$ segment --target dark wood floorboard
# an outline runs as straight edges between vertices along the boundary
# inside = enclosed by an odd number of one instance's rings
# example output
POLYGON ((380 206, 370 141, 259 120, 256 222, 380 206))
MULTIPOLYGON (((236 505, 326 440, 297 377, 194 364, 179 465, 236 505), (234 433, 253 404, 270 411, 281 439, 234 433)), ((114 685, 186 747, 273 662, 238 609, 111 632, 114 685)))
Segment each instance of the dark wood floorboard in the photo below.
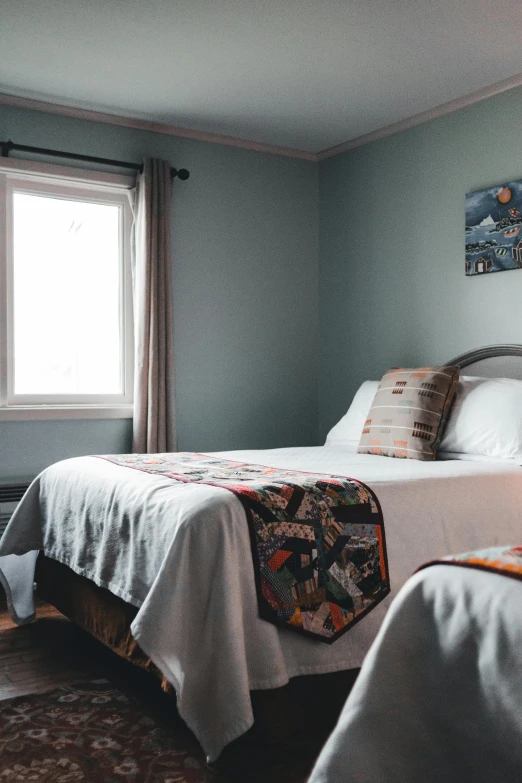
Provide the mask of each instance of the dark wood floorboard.
MULTIPOLYGON (((204 762, 204 754, 196 740, 177 714, 174 700, 162 692, 156 679, 149 674, 122 660, 68 620, 50 605, 38 600, 36 621, 26 626, 18 627, 10 620, 5 604, 0 602, 0 699, 4 699, 52 690, 63 685, 87 678, 105 677, 129 696, 137 700, 159 723, 175 732, 191 754, 204 762)), ((298 738, 291 742, 283 742, 280 746, 264 744, 253 730, 227 748, 213 768, 217 776, 216 783, 305 783, 318 750, 308 738, 298 738)))
POLYGON ((78 655, 74 644, 71 623, 52 607, 40 602, 38 608, 38 620, 30 625, 19 627, 12 623, 4 605, 0 605, 0 700, 33 693, 40 693, 89 676, 102 676, 97 667, 83 655, 78 655))

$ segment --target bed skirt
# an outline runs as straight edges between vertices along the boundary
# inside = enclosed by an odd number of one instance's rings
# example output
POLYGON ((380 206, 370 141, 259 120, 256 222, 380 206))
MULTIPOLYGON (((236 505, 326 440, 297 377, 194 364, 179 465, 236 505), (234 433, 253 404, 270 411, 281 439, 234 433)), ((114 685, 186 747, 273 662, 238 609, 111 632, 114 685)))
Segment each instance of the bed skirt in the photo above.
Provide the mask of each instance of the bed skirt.
POLYGON ((174 689, 140 648, 132 636, 130 626, 136 616, 138 609, 85 577, 77 574, 65 565, 40 554, 36 563, 35 578, 37 585, 37 595, 55 607, 68 618, 122 658, 154 674, 161 682, 161 686, 164 691, 174 694, 174 689))
MULTIPOLYGON (((77 574, 64 564, 40 554, 37 561, 35 577, 38 596, 55 607, 69 619, 123 659, 149 672, 159 680, 164 691, 175 698, 174 688, 141 649, 131 634, 130 627, 138 611, 135 607, 85 577, 77 574)), ((254 718, 254 732, 266 741, 282 742, 305 728, 310 729, 310 716, 318 716, 317 730, 326 738, 335 724, 358 673, 358 668, 329 674, 302 676, 294 678, 284 687, 263 691, 252 691, 251 696, 254 718)))

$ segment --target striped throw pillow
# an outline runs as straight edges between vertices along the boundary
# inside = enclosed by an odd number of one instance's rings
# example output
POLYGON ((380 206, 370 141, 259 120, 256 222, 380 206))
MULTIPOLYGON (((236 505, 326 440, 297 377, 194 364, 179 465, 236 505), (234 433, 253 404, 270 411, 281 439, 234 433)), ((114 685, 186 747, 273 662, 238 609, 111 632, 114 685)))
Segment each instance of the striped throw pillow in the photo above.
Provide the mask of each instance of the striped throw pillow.
POLYGON ((361 453, 408 459, 434 460, 455 393, 460 370, 456 365, 413 369, 392 368, 382 378, 367 417, 357 451, 361 453))

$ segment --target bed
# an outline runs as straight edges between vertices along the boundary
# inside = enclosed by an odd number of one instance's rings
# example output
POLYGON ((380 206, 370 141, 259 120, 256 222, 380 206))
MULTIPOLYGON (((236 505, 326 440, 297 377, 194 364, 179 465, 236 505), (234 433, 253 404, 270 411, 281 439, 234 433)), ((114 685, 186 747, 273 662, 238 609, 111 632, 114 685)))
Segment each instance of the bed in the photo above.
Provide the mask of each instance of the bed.
MULTIPOLYGON (((522 473, 516 462, 457 460, 423 462, 357 454, 354 449, 332 444, 317 447, 219 453, 223 458, 276 467, 356 477, 373 488, 384 513, 392 593, 331 647, 277 628, 258 618, 248 529, 241 503, 229 491, 215 487, 188 485, 130 470, 93 457, 70 459, 49 467, 36 479, 19 506, 0 544, 0 568, 9 578, 10 555, 18 555, 16 574, 11 573, 11 582, 23 581, 14 615, 30 621, 32 596, 27 589, 38 552, 37 577, 39 593, 119 654, 156 672, 176 694, 178 711, 200 741, 210 760, 215 760, 225 746, 253 726, 252 693, 277 690, 294 678, 337 673, 340 688, 349 686, 379 630, 391 600, 419 564, 445 554, 518 539, 522 473)), ((522 379, 522 346, 494 346, 452 360, 473 375, 522 379)))
POLYGON ((334 731, 322 751, 308 783, 386 783, 397 781, 404 783, 450 783, 455 780, 464 783, 503 783, 520 779, 522 762, 522 563, 521 557, 517 580, 498 573, 464 567, 435 565, 420 571, 408 581, 396 598, 367 657, 334 731))

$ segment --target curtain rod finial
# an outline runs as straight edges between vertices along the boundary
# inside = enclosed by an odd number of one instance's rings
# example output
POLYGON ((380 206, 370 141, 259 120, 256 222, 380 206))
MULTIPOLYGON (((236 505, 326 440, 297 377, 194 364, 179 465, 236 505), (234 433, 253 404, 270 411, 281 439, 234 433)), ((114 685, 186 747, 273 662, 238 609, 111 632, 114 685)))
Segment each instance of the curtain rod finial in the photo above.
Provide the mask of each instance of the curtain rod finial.
POLYGON ((188 179, 190 175, 189 171, 185 169, 180 169, 176 171, 176 174, 177 178, 183 181, 188 179))

